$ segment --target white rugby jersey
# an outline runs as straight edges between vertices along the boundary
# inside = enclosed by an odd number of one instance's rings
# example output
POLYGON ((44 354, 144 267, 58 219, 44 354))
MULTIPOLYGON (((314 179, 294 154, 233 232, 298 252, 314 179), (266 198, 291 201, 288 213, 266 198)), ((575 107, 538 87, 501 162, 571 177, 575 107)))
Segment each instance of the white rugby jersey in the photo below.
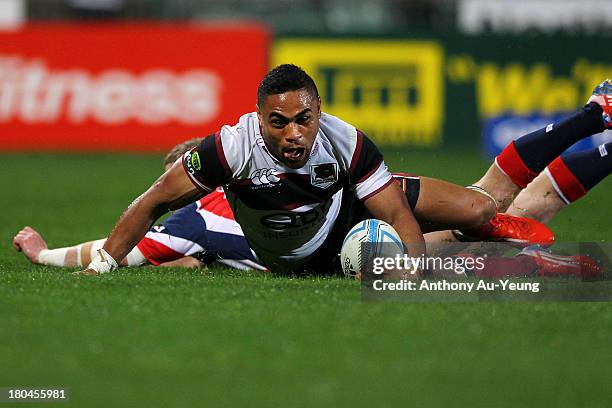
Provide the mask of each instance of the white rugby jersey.
POLYGON ((292 169, 284 165, 267 150, 261 135, 257 114, 253 112, 242 116, 236 126, 224 126, 221 131, 204 139, 200 145, 183 155, 183 165, 190 179, 198 188, 207 193, 219 186, 223 186, 236 219, 240 224, 249 243, 263 263, 273 270, 294 270, 304 263, 322 244, 335 224, 339 212, 342 195, 354 193, 362 201, 382 190, 393 181, 379 151, 371 141, 353 126, 333 116, 322 113, 319 129, 308 161, 302 168, 292 169))

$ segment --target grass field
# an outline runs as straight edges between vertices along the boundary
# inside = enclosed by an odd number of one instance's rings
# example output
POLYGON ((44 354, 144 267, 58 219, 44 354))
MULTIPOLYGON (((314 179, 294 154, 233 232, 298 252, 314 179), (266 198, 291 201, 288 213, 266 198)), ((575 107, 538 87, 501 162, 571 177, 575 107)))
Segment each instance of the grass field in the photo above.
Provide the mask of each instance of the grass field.
MULTIPOLYGON (((529 407, 609 407, 612 402, 612 307, 610 303, 362 303, 358 282, 333 278, 287 279, 264 274, 231 272, 223 269, 194 270, 142 268, 94 278, 71 276, 70 270, 33 266, 9 247, 13 235, 27 223, 42 232, 51 246, 63 246, 106 235, 125 206, 149 185, 161 170, 161 157, 117 155, 0 155, 1 207, 0 243, 0 387, 68 387, 71 407, 314 406, 529 407)), ((561 241, 612 241, 610 214, 612 180, 607 180, 581 201, 566 209, 551 225, 561 241)), ((463 184, 476 179, 488 164, 474 152, 431 152, 387 153, 391 168, 444 178, 463 184)))

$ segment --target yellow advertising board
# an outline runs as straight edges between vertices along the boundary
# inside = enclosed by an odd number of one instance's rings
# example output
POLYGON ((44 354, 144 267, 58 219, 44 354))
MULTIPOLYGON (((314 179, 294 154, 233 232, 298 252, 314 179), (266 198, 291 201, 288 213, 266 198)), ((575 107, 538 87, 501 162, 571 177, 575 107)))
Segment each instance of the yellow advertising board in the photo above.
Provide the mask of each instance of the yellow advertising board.
POLYGON ((437 145, 441 140, 444 114, 444 77, 443 72, 444 52, 439 42, 410 40, 278 39, 272 50, 272 66, 284 63, 296 64, 308 72, 317 84, 325 112, 337 116, 359 128, 378 143, 391 145, 408 144, 423 146, 437 145))

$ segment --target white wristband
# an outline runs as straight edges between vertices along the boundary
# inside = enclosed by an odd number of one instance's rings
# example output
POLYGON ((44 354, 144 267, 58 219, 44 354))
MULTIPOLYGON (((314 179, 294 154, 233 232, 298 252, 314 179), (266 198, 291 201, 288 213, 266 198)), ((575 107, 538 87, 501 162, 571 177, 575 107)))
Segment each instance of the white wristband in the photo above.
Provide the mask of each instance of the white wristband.
POLYGON ((99 249, 87 268, 95 270, 98 274, 106 273, 110 272, 118 268, 118 264, 103 248, 99 249))

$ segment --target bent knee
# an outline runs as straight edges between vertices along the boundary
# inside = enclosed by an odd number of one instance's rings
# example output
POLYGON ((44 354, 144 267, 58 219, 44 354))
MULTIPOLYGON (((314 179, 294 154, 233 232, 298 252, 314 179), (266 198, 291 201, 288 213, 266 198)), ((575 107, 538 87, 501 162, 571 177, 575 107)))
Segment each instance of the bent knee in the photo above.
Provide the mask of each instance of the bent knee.
POLYGON ((468 213, 469 213, 468 217, 471 225, 475 227, 486 224, 494 217, 497 212, 497 208, 495 202, 490 198, 483 194, 473 191, 470 198, 470 203, 468 213))

